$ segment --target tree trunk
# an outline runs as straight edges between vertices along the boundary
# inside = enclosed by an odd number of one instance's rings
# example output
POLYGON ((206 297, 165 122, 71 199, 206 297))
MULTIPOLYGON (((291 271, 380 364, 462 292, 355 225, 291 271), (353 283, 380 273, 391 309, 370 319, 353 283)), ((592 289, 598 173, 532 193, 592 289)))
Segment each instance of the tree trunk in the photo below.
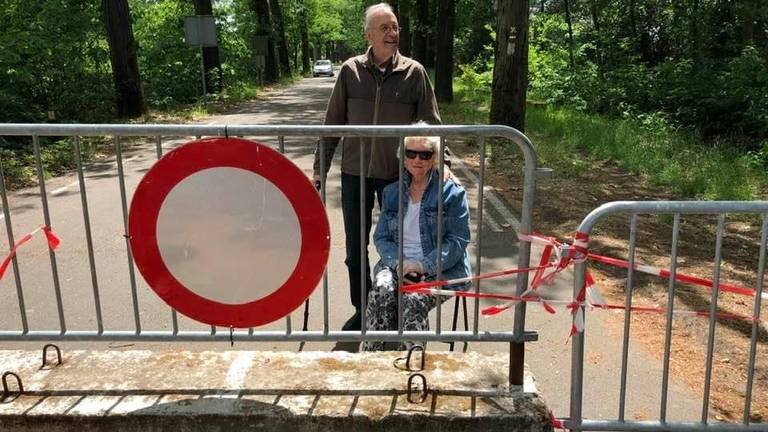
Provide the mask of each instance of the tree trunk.
POLYGON ((281 8, 279 0, 270 0, 270 7, 272 11, 274 19, 274 32, 276 36, 280 63, 280 70, 283 75, 287 76, 291 76, 291 70, 287 45, 284 22, 281 8))
POLYGON ((603 42, 602 35, 600 31, 601 27, 599 19, 599 12, 597 2, 597 0, 590 0, 590 13, 594 31, 595 51, 595 60, 597 67, 598 76, 602 76, 603 64, 603 42))
POLYGON ((301 46, 302 68, 302 73, 305 75, 309 74, 311 70, 310 59, 310 48, 308 34, 308 21, 306 11, 306 6, 302 6, 300 14, 300 32, 301 46))
POLYGON ((116 95, 116 105, 118 117, 139 117, 145 110, 143 96, 136 52, 136 46, 132 29, 128 0, 102 0, 102 8, 110 49, 111 62, 116 95))
POLYGON ((573 40, 572 19, 568 0, 564 1, 567 26, 568 30, 569 52, 569 63, 572 70, 573 70, 575 66, 574 57, 574 45, 573 40))
POLYGON ((598 9, 597 0, 590 0, 590 11, 593 27, 597 35, 599 35, 600 31, 599 13, 598 9))
POLYGON ((427 55, 428 32, 429 24, 429 0, 416 0, 416 21, 413 30, 413 45, 412 50, 413 58, 424 65, 427 55))
MULTIPOLYGON (((223 85, 220 59, 218 46, 213 47, 203 47, 203 65, 205 73, 206 89, 208 93, 218 93, 223 85)), ((194 0, 195 15, 203 15, 212 16, 213 12, 211 0, 194 0)))
POLYGON ((276 82, 279 78, 279 70, 277 62, 277 58, 275 48, 275 43, 273 35, 273 27, 268 0, 252 0, 252 6, 257 18, 256 36, 266 37, 267 43, 267 51, 265 54, 265 59, 264 82, 269 83, 276 82))
POLYGON ((427 24, 425 29, 426 35, 426 43, 425 56, 423 64, 428 69, 434 68, 435 64, 435 49, 436 37, 437 37, 434 24, 436 20, 436 3, 440 2, 430 2, 428 10, 428 18, 426 22, 427 24))
POLYGON ((637 26, 636 9, 636 5, 635 0, 629 0, 629 9, 630 29, 631 33, 632 43, 635 44, 637 40, 637 26))
POLYGON ((406 56, 411 56, 411 37, 410 24, 411 2, 410 0, 401 0, 399 3, 399 12, 398 19, 400 27, 400 38, 399 51, 406 56))
POLYGON ((454 37, 455 15, 455 0, 441 0, 438 7, 436 53, 435 82, 435 94, 439 102, 452 102, 453 98, 452 83, 453 85, 453 70, 454 64, 453 53, 454 37))
POLYGON ((699 0, 693 0, 693 7, 692 12, 690 17, 691 21, 690 23, 691 29, 691 56, 697 68, 700 63, 701 52, 699 32, 698 22, 699 8, 699 0))
POLYGON ((490 116, 490 123, 508 125, 524 132, 526 94, 528 79, 528 2, 520 0, 497 0, 497 12, 496 29, 497 33, 490 116))

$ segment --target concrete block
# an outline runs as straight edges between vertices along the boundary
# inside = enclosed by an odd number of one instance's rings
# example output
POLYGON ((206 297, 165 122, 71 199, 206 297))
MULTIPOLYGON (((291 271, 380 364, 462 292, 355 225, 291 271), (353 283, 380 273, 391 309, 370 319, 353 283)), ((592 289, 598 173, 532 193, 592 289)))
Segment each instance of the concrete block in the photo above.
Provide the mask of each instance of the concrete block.
POLYGON ((23 395, 11 395, 0 403, 0 431, 149 431, 170 429, 180 431, 227 431, 237 430, 300 431, 350 430, 445 431, 483 430, 492 431, 551 431, 548 410, 536 389, 533 377, 526 370, 526 384, 520 388, 507 386, 507 356, 499 354, 427 352, 425 371, 420 371, 427 379, 428 392, 423 403, 408 403, 406 383, 410 373, 395 366, 402 352, 360 353, 334 352, 163 351, 77 351, 65 352, 63 365, 40 369, 37 351, 0 351, 0 371, 13 371, 22 378, 25 390, 23 395))

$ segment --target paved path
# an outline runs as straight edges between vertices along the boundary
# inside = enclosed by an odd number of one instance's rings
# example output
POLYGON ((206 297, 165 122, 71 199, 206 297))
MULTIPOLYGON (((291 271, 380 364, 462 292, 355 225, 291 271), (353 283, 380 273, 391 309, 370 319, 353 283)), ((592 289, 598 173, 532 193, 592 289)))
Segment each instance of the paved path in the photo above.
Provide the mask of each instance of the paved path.
MULTIPOLYGON (((85 174, 95 247, 95 257, 105 328, 111 330, 129 330, 134 328, 133 313, 119 188, 114 158, 88 164, 85 174)), ((74 174, 48 180, 47 187, 53 227, 64 240, 57 258, 67 329, 95 329, 93 293, 86 246, 78 182, 74 174)), ((546 314, 536 305, 531 305, 527 319, 527 328, 540 331, 540 341, 526 345, 526 360, 556 415, 568 416, 571 345, 565 342, 571 319, 566 313, 546 314)), ((270 93, 226 115, 212 116, 205 123, 230 124, 319 124, 322 120, 326 102, 333 84, 333 78, 303 79, 289 88, 270 93)), ((592 418, 611 418, 617 415, 621 335, 613 331, 615 324, 606 325, 606 320, 621 320, 604 312, 588 315, 585 403, 584 414, 592 418)), ((18 253, 30 327, 35 330, 59 329, 59 324, 48 255, 41 240, 37 239, 18 253)), ((340 211, 338 153, 328 181, 327 208, 332 231, 331 253, 328 270, 330 296, 329 327, 336 330, 353 311, 348 302, 343 233, 340 211)), ((482 272, 516 267, 517 244, 515 234, 516 220, 507 205, 490 191, 486 191, 482 260, 482 272)), ((631 347, 627 419, 657 419, 660 389, 660 366, 648 354, 631 347)), ((43 223, 38 188, 15 191, 8 197, 16 239, 43 223)), ((171 312, 146 285, 137 271, 137 288, 142 329, 168 330, 171 326, 171 312)), ((156 159, 154 140, 130 147, 125 156, 125 180, 129 198, 137 183, 156 159)), ((21 328, 13 274, 9 273, 0 284, 0 329, 15 330, 21 328)), ((673 381, 669 402, 670 418, 699 419, 700 396, 673 381)), ((287 139, 286 154, 309 175, 311 169, 312 141, 305 139, 287 139)), ((455 172, 468 189, 473 217, 473 239, 479 238, 476 223, 477 177, 459 163, 455 172)), ((510 311, 495 317, 478 319, 480 330, 511 330, 513 317, 510 311)), ((322 290, 317 290, 310 300, 310 329, 323 329, 322 290)), ((168 349, 168 344, 150 343, 87 344, 114 349, 168 349)), ((234 349, 297 349, 297 343, 236 344, 234 349)), ((514 279, 484 282, 483 290, 509 292, 514 286, 514 279)), ((568 274, 550 291, 554 297, 570 298, 571 280, 568 274)), ((469 349, 492 353, 508 350, 505 344, 475 343, 469 349)), ((448 302, 442 308, 442 329, 449 329, 454 302, 448 302)), ((181 137, 164 141, 162 150, 167 151, 192 138, 181 137)), ((206 329, 201 324, 179 317, 181 329, 206 329)), ((210 349, 212 344, 174 344, 173 349, 210 349)), ((326 350, 334 348, 330 343, 308 343, 303 350, 326 350)), ((36 343, 3 344, 2 348, 39 347, 36 343)), ((8 250, 5 226, 0 237, 0 250, 8 250)), ((300 309, 292 317, 292 328, 301 327, 300 309)), ((269 144, 277 146, 276 137, 255 137, 269 144)), ((266 327, 273 329, 286 328, 285 319, 266 327)), ((429 350, 445 350, 448 344, 432 343, 429 350)), ((470 300, 470 327, 473 323, 474 305, 470 300)), ((82 347, 86 344, 70 343, 63 347, 82 347)), ((229 345, 213 344, 214 348, 229 349, 229 345)), ((477 252, 474 242, 471 248, 473 260, 477 252)))

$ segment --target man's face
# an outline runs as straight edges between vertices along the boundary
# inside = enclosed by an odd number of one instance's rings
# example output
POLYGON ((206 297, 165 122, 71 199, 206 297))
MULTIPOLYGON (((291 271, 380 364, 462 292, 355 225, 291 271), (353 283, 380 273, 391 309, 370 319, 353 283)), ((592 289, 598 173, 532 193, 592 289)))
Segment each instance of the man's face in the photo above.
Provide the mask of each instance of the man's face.
POLYGON ((378 61, 385 61, 392 57, 398 49, 399 39, 399 28, 397 19, 394 14, 384 10, 377 10, 371 18, 370 26, 366 33, 366 37, 374 52, 374 58, 378 61))

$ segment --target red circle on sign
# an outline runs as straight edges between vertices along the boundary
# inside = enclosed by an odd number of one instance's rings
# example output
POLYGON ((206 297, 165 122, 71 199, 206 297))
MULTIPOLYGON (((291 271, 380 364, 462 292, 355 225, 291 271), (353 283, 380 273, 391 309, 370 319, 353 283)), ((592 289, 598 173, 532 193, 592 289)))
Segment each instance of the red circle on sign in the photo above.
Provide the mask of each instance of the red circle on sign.
POLYGON ((168 304, 182 314, 206 324, 239 328, 260 326, 284 317, 301 305, 310 295, 321 279, 328 259, 330 242, 329 227, 325 209, 316 190, 305 174, 282 154, 262 144, 238 138, 211 138, 193 141, 168 153, 149 170, 138 185, 131 202, 128 224, 131 249, 136 265, 150 287, 168 304), (193 174, 209 168, 238 168, 255 173, 269 181, 283 193, 292 206, 298 219, 301 235, 301 244, 298 260, 292 272, 282 286, 265 296, 250 302, 238 304, 226 304, 203 297, 184 286, 171 272, 162 258, 157 237, 157 223, 162 205, 174 187, 193 174))

